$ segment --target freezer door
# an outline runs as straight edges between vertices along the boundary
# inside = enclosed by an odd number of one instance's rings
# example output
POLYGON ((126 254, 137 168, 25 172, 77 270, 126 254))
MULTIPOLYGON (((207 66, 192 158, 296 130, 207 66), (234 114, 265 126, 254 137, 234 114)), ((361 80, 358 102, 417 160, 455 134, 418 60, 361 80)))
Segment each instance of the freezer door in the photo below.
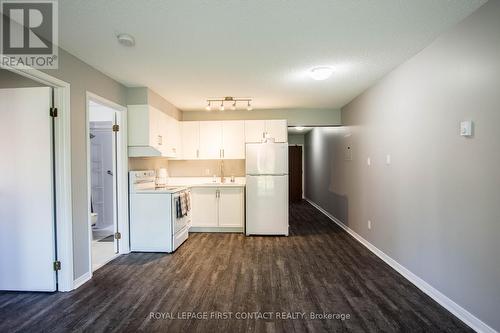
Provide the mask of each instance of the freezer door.
POLYGON ((281 175, 288 174, 288 148, 286 143, 248 143, 246 146, 246 175, 281 175))
POLYGON ((288 235, 288 175, 283 176, 247 176, 246 191, 246 235, 288 235))

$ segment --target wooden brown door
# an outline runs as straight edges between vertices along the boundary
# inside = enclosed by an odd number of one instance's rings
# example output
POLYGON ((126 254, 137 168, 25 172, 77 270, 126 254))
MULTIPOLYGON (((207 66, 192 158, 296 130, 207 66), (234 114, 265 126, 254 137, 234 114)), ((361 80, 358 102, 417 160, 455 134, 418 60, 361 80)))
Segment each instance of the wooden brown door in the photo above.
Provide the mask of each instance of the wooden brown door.
POLYGON ((302 146, 289 146, 289 202, 296 202, 302 200, 302 146))

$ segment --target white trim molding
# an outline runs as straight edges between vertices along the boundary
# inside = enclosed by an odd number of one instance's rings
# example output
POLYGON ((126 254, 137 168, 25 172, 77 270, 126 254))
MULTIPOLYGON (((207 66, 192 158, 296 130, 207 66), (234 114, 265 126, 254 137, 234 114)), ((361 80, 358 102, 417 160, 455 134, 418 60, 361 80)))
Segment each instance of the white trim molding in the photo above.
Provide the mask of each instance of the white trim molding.
POLYGON ((334 222, 360 243, 390 266, 409 281, 426 294, 466 324, 477 332, 488 333, 497 333, 497 331, 492 328, 459 305, 435 288, 403 266, 365 239, 310 199, 306 198, 304 199, 334 222))
POLYGON ((84 283, 88 282, 91 278, 92 276, 90 272, 87 272, 78 278, 74 280, 73 288, 76 289, 83 285, 84 283))
POLYGON ((29 68, 25 69, 11 68, 5 68, 15 73, 35 81, 54 88, 54 103, 58 110, 58 115, 55 119, 55 176, 56 203, 57 249, 58 259, 61 263, 61 269, 58 273, 58 291, 69 291, 73 290, 74 283, 73 272, 73 246, 72 223, 71 152, 70 93, 70 84, 66 82, 51 76, 39 70, 29 68))

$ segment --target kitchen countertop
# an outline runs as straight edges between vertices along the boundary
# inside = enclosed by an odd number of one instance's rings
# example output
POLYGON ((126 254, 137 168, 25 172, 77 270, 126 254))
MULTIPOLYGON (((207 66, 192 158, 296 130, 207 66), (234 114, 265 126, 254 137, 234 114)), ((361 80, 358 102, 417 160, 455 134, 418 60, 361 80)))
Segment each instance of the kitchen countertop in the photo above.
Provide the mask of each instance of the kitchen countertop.
POLYGON ((230 177, 225 177, 225 182, 221 183, 220 181, 220 177, 217 177, 217 182, 213 182, 213 177, 169 177, 168 180, 167 185, 172 186, 198 187, 245 187, 246 181, 246 177, 235 177, 235 181, 233 184, 230 180, 230 177))

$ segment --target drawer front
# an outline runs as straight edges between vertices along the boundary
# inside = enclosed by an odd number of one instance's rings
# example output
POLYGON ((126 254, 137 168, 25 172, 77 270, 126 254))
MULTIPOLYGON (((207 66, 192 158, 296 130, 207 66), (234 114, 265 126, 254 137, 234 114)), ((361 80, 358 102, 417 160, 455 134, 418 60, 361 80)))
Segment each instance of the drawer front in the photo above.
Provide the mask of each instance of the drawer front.
POLYGON ((191 220, 190 214, 178 219, 174 219, 174 234, 176 233, 190 224, 190 220, 191 220))
POLYGON ((188 237, 188 229, 190 229, 186 226, 185 228, 174 234, 173 239, 173 251, 175 251, 188 237))

